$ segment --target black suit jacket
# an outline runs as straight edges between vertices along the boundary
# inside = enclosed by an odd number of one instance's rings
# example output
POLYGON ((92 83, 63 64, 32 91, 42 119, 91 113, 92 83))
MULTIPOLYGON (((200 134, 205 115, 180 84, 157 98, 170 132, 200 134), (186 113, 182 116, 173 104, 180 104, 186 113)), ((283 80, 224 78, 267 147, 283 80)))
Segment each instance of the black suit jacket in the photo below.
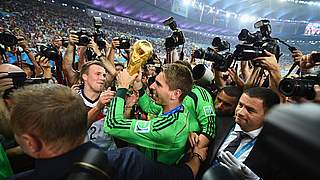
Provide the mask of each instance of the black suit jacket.
MULTIPOLYGON (((255 145, 244 162, 244 164, 248 166, 251 170, 257 174, 257 175, 265 180, 281 179, 285 179, 286 174, 281 170, 282 168, 277 164, 275 160, 273 160, 272 155, 266 153, 262 151, 261 147, 255 145)), ((223 144, 229 133, 235 125, 234 118, 232 117, 222 117, 216 116, 216 135, 212 143, 210 144, 208 152, 208 156, 206 160, 200 170, 197 179, 201 179, 203 174, 206 170, 212 166, 212 162, 216 159, 217 153, 222 144, 223 144)), ((260 141, 259 140, 260 133, 258 137, 256 142, 260 141)))

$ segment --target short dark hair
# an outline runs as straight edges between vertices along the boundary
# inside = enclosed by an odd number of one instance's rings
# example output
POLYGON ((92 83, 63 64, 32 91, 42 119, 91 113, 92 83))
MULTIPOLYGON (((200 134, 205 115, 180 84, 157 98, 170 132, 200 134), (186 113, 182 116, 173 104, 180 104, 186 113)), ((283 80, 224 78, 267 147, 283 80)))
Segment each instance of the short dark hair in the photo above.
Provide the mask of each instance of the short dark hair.
POLYGON ((186 66, 192 73, 192 68, 189 62, 180 60, 175 61, 174 63, 186 66))
POLYGON ((260 87, 254 87, 252 88, 247 89, 243 92, 246 94, 250 97, 255 98, 261 99, 263 101, 263 105, 265 110, 266 111, 270 110, 273 106, 279 104, 280 102, 280 98, 275 92, 268 88, 260 87))
POLYGON ((227 86, 223 87, 220 91, 220 92, 224 91, 227 95, 233 97, 237 99, 237 101, 239 100, 243 92, 243 90, 237 86, 227 86))

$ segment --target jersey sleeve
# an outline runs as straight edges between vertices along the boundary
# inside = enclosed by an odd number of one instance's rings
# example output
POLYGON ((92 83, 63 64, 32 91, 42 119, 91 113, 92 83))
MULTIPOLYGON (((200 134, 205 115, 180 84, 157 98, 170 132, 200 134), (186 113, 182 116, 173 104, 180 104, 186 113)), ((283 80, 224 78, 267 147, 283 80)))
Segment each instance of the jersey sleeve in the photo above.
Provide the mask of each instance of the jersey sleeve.
POLYGON ((213 139, 215 135, 215 113, 213 101, 211 96, 208 91, 200 87, 196 87, 193 91, 196 95, 198 99, 195 109, 196 107, 196 116, 200 124, 201 130, 201 134, 205 135, 208 139, 213 139))
POLYGON ((187 135, 179 136, 180 132, 188 133, 187 126, 188 121, 186 116, 179 115, 179 113, 173 114, 169 116, 160 116, 149 121, 140 120, 132 119, 125 119, 123 113, 125 100, 118 95, 119 90, 116 96, 111 103, 110 110, 106 119, 104 123, 104 131, 111 135, 126 141, 130 143, 138 145, 142 147, 154 149, 159 150, 175 150, 179 149, 185 145, 187 139, 187 135), (185 120, 178 121, 179 118, 183 119, 184 118, 185 120))
POLYGON ((145 89, 141 89, 140 91, 139 89, 139 98, 138 103, 142 110, 147 113, 158 114, 160 114, 162 111, 162 107, 154 102, 147 94, 144 90, 145 89))

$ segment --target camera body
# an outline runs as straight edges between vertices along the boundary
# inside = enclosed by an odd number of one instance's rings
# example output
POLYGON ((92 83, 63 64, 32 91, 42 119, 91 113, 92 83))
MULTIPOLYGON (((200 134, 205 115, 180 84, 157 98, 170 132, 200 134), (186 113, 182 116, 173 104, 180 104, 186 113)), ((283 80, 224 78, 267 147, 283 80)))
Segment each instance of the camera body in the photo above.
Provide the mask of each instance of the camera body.
POLYGON ((254 28, 259 28, 260 30, 253 33, 251 33, 246 29, 242 29, 238 36, 238 39, 244 43, 236 45, 236 49, 233 54, 236 60, 242 61, 251 60, 257 57, 261 57, 265 56, 265 54, 264 50, 265 50, 275 55, 278 60, 280 56, 280 46, 278 45, 278 41, 270 36, 271 34, 271 28, 270 21, 268 20, 260 20, 254 24, 254 28))
POLYGON ((162 23, 166 26, 169 26, 172 31, 172 35, 171 36, 166 38, 165 41, 165 47, 168 48, 172 48, 176 47, 185 43, 185 40, 183 32, 179 29, 178 30, 176 22, 172 16, 171 16, 162 23))
POLYGON ((223 54, 220 54, 214 51, 212 48, 208 47, 206 50, 202 49, 198 49, 194 51, 193 56, 195 58, 203 59, 207 61, 213 62, 213 64, 214 68, 220 71, 227 71, 233 62, 233 56, 231 53, 227 52, 223 54))
POLYGON ((117 40, 118 40, 120 44, 117 48, 120 49, 129 49, 131 45, 130 44, 130 39, 128 37, 121 35, 123 36, 113 38, 117 40))
POLYGON ((81 30, 75 31, 70 31, 71 34, 74 34, 78 36, 79 40, 80 41, 76 42, 76 45, 81 46, 86 46, 90 43, 90 39, 93 35, 88 31, 84 28, 79 29, 81 30))
POLYGON ((50 60, 54 60, 58 58, 59 54, 58 50, 54 47, 52 47, 54 46, 50 44, 48 45, 40 45, 39 49, 39 53, 36 55, 44 56, 50 60))
POLYGON ((279 86, 279 91, 284 95, 288 97, 296 96, 299 97, 303 97, 310 100, 314 99, 315 97, 314 85, 319 84, 320 84, 320 76, 318 75, 307 75, 307 76, 295 78, 285 78, 280 81, 279 86))
POLYGON ((93 17, 94 19, 94 23, 95 31, 93 35, 94 39, 94 40, 101 49, 106 47, 105 39, 105 35, 104 34, 101 30, 100 28, 102 27, 102 18, 100 17, 93 17))
POLYGON ((17 38, 15 36, 12 32, 7 29, 4 30, 4 31, 0 33, 0 44, 4 45, 5 46, 13 46, 17 44, 18 42, 17 38))

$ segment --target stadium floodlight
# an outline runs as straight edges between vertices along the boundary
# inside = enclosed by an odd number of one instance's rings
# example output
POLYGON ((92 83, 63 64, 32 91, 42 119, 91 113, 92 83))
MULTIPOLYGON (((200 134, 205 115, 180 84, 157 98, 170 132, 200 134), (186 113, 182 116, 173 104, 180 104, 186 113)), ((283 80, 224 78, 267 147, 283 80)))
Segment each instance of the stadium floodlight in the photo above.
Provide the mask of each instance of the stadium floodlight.
POLYGON ((230 12, 226 12, 226 18, 228 18, 232 15, 231 14, 230 12))
POLYGON ((184 6, 189 6, 190 5, 192 0, 184 0, 183 3, 184 6))

